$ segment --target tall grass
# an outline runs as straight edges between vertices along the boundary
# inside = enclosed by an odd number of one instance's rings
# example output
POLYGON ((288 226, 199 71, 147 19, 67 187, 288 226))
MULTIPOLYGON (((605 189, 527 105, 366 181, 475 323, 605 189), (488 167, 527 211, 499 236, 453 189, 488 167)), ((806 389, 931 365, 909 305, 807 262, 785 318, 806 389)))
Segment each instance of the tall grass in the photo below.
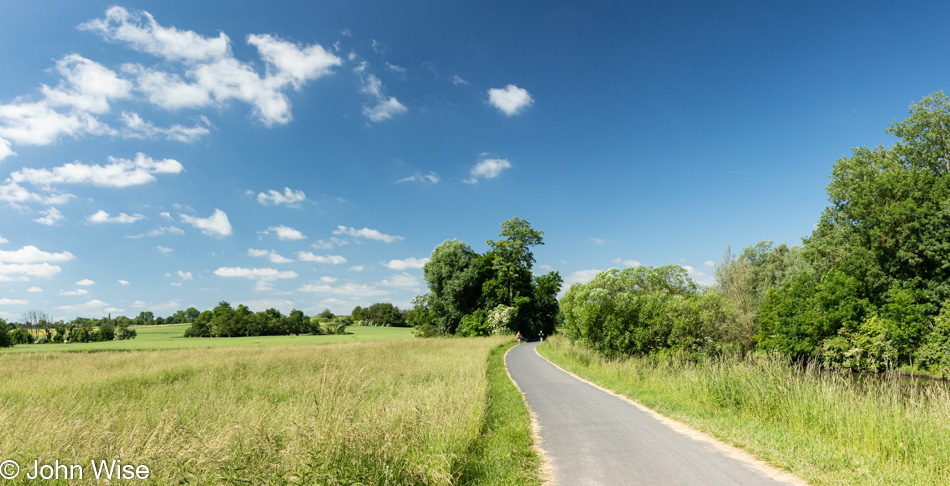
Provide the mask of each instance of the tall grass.
POLYGON ((156 484, 456 484, 469 462, 470 450, 484 434, 487 385, 486 364, 490 352, 507 338, 423 340, 337 344, 98 353, 37 353, 0 356, 0 421, 5 427, 0 437, 0 459, 14 459, 22 464, 55 461, 88 464, 90 460, 111 459, 150 466, 156 484))
POLYGON ((566 369, 635 400, 644 405, 751 452, 770 463, 798 475, 813 484, 950 484, 950 387, 941 382, 921 382, 894 375, 863 379, 838 371, 830 371, 814 366, 798 366, 778 357, 739 358, 733 357, 708 358, 697 363, 678 359, 633 358, 617 361, 604 359, 591 350, 571 344, 565 337, 555 336, 537 349, 542 355, 566 369))

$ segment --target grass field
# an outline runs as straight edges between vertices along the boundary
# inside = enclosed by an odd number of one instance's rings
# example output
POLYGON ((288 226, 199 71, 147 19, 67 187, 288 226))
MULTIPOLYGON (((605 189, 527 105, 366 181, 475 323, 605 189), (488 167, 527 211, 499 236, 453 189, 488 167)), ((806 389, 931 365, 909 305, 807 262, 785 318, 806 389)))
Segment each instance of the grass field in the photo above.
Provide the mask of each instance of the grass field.
POLYGON ((348 326, 346 335, 323 335, 239 337, 229 338, 184 338, 183 334, 190 324, 171 324, 173 325, 136 326, 137 338, 129 340, 84 343, 19 345, 11 348, 0 348, 0 354, 9 353, 65 351, 87 352, 106 351, 143 350, 251 346, 264 346, 310 344, 343 343, 363 341, 372 341, 413 338, 413 332, 411 328, 348 326))
POLYGON ((741 448, 816 485, 846 484, 901 485, 950 484, 950 388, 946 383, 916 382, 895 376, 861 381, 843 372, 831 372, 812 367, 801 369, 780 358, 741 359, 729 356, 695 363, 674 360, 656 361, 647 357, 617 361, 605 360, 591 350, 570 344, 564 336, 554 336, 538 349, 539 353, 567 370, 632 399, 667 416, 683 422, 741 448))
MULTIPOLYGON (((0 356, 0 421, 6 425, 0 437, 0 459, 15 459, 25 469, 35 461, 85 464, 88 480, 91 460, 118 459, 124 464, 146 464, 152 472, 151 484, 537 484, 539 460, 530 446, 530 429, 524 404, 510 380, 497 379, 505 371, 499 357, 511 343, 511 337, 456 339, 398 339, 405 334, 385 334, 393 329, 353 327, 354 335, 305 338, 254 338, 241 344, 201 349, 158 349, 127 352, 65 353, 17 353, 0 356), (325 339, 378 339, 374 342, 326 343, 325 339)), ((140 329, 139 346, 166 346, 180 327, 140 329)), ((230 343, 242 338, 176 340, 185 342, 230 343)), ((77 484, 73 481, 48 481, 43 484, 77 484)))

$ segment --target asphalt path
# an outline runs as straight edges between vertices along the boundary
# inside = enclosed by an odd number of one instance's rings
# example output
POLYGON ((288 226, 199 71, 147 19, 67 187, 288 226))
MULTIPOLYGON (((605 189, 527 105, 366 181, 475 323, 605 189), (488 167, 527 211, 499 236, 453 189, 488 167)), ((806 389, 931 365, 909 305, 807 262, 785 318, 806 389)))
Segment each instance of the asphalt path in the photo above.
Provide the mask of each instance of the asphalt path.
POLYGON ((538 355, 535 350, 538 342, 516 345, 507 354, 505 360, 510 375, 522 392, 540 427, 541 447, 553 473, 553 482, 559 486, 608 485, 743 485, 792 484, 773 479, 753 464, 733 457, 708 442, 695 439, 672 429, 650 414, 619 397, 604 391, 561 370, 538 355))

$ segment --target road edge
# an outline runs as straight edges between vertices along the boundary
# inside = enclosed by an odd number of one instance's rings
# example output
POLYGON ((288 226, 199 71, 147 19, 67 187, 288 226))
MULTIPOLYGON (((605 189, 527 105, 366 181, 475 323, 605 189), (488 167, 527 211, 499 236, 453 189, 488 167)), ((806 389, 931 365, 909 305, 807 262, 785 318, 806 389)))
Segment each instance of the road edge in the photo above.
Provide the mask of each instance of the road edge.
MULTIPOLYGON (((647 407, 624 395, 612 391, 562 368, 539 353, 536 346, 534 351, 542 359, 563 372, 594 387, 629 403, 657 420, 675 432, 695 440, 707 443, 728 457, 735 459, 764 474, 771 479, 796 486, 810 486, 807 482, 792 473, 777 468, 766 462, 749 452, 722 441, 707 433, 698 430, 686 424, 668 417, 647 407)), ((532 418, 534 422, 534 414, 529 408, 532 418)))
POLYGON ((540 478, 543 486, 555 486, 554 476, 553 473, 554 469, 550 459, 542 447, 542 439, 540 433, 541 427, 534 411, 528 402, 526 396, 523 391, 517 383, 512 377, 509 370, 507 359, 508 354, 520 344, 508 348, 503 358, 506 373, 509 379, 521 395, 526 408, 529 412, 532 438, 533 442, 532 447, 535 449, 542 461, 540 478))

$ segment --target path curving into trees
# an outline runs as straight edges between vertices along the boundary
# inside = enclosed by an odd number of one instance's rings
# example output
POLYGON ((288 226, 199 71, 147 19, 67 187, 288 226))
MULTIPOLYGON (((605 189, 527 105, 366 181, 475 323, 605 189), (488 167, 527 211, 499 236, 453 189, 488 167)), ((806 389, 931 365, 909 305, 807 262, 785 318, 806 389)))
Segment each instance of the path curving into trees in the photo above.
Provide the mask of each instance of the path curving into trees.
POLYGON ((553 481, 559 485, 723 485, 804 484, 799 482, 784 482, 774 479, 764 469, 746 460, 735 457, 707 441, 697 439, 675 430, 652 414, 619 397, 594 386, 558 368, 537 354, 535 350, 538 343, 517 345, 509 351, 505 360, 510 376, 522 392, 540 427, 541 447, 547 460, 553 468, 553 481))

